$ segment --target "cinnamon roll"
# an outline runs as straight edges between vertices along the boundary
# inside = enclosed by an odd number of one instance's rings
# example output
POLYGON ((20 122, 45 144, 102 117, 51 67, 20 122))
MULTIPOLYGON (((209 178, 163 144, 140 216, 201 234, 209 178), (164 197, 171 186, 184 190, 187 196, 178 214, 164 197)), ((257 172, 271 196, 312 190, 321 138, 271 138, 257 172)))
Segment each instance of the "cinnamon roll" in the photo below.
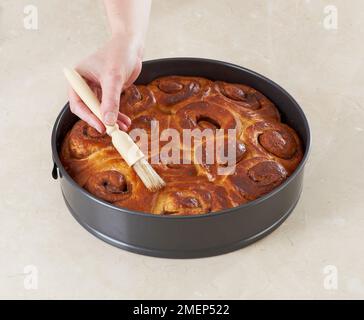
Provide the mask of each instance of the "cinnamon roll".
POLYGON ((123 174, 121 172, 114 170, 107 170, 98 172, 90 176, 86 183, 85 188, 87 190, 93 194, 104 200, 112 203, 118 201, 125 199, 127 197, 129 197, 132 191, 130 185, 123 174))
POLYGON ((82 121, 78 121, 73 127, 71 131, 67 135, 64 141, 62 150, 61 154, 62 154, 66 157, 70 157, 78 159, 82 159, 99 150, 103 148, 107 147, 111 145, 111 139, 108 135, 104 134, 100 134, 97 130, 89 126, 86 122, 82 121))
POLYGON ((197 176, 197 171, 195 165, 191 163, 192 164, 176 164, 170 161, 166 162, 168 163, 161 163, 153 165, 153 166, 157 173, 161 176, 163 176, 163 178, 168 184, 168 182, 172 182, 177 180, 182 176, 185 178, 192 178, 197 176))
POLYGON ((235 173, 227 178, 239 194, 248 201, 253 200, 269 192, 282 183, 286 178, 288 174, 284 167, 280 164, 276 162, 263 157, 256 157, 244 160, 238 164, 235 173))
POLYGON ((151 108, 155 105, 156 101, 152 91, 148 87, 141 85, 132 85, 123 91, 120 100, 120 106, 119 108, 120 112, 125 114, 132 119, 133 119, 141 113, 151 108))
POLYGON ((191 215, 202 214, 220 210, 223 209, 233 207, 233 204, 229 196, 226 191, 222 186, 211 184, 197 178, 194 179, 181 182, 177 181, 168 183, 168 188, 159 192, 156 198, 153 206, 152 213, 163 215, 191 215))
POLYGON ((234 110, 244 117, 249 118, 256 118, 269 119, 279 121, 280 119, 280 115, 273 103, 262 94, 253 88, 242 84, 235 84, 219 81, 215 82, 214 89, 217 94, 215 95, 211 95, 211 99, 219 102, 234 110))
POLYGON ((203 78, 195 77, 168 76, 159 78, 153 81, 150 86, 153 91, 158 102, 158 106, 161 111, 167 114, 174 114, 185 101, 189 102, 201 100, 204 95, 207 94, 211 87, 212 83, 208 80, 203 78))
POLYGON ((238 117, 231 112, 222 108, 218 105, 213 103, 203 102, 196 102, 187 105, 178 110, 175 117, 176 121, 179 125, 181 129, 190 129, 192 130, 196 128, 203 130, 206 129, 210 129, 214 130, 219 129, 227 130, 232 129, 237 130, 236 135, 240 137, 241 129, 241 125, 238 117))
POLYGON ((303 156, 303 148, 300 139, 294 130, 287 125, 282 123, 275 122, 259 121, 247 128, 244 133, 244 139, 251 153, 257 155, 266 156, 283 165, 289 174, 293 172, 300 162, 303 156))
POLYGON ((236 139, 229 140, 227 134, 222 136, 217 136, 211 141, 204 141, 194 147, 194 163, 196 167, 197 174, 200 176, 204 176, 210 181, 214 181, 221 176, 227 175, 234 171, 237 163, 239 163, 246 155, 246 148, 245 144, 242 140, 236 139), (234 168, 229 168, 229 166, 233 166, 234 168))

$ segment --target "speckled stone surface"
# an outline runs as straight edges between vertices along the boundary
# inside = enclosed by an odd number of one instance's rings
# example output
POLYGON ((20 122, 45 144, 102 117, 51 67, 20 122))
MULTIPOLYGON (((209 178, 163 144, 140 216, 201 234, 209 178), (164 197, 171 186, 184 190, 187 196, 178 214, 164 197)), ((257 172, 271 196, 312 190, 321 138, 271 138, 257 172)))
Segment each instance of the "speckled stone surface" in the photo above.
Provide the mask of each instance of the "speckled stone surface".
POLYGON ((364 298, 364 178, 364 88, 363 1, 323 0, 205 1, 154 1, 144 59, 177 56, 194 56, 218 59, 236 63, 266 75, 287 89, 302 106, 309 119, 313 135, 313 148, 306 168, 304 189, 300 202, 289 219, 271 235, 244 249, 218 257, 193 260, 171 260, 146 257, 119 250, 99 240, 84 230, 68 212, 62 198, 59 183, 51 178, 52 163, 50 145, 51 130, 55 119, 67 99, 65 81, 61 72, 61 67, 72 65, 101 45, 109 34, 102 4, 93 0, 64 1, 32 0, 38 10, 39 30, 28 30, 23 27, 24 8, 30 2, 3 0, 0 4, 0 133, 1 138, 0 175, 0 298, 70 298, 187 299, 324 298, 364 298), (336 7, 338 16, 337 30, 329 17, 336 7))

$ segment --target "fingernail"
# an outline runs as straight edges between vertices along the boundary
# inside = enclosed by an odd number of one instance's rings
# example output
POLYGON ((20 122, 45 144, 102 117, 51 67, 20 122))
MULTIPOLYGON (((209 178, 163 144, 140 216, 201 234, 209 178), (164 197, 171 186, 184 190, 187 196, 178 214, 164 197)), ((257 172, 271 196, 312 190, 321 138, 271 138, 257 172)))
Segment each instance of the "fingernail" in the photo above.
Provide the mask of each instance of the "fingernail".
POLYGON ((131 120, 128 116, 128 118, 126 118, 126 123, 125 123, 128 127, 131 126, 131 120))
POLYGON ((97 129, 97 130, 100 134, 104 134, 105 132, 105 131, 104 127, 100 127, 98 124, 97 129))
POLYGON ((118 125, 120 130, 125 131, 129 130, 128 129, 128 127, 123 123, 119 121, 118 120, 118 125))
POLYGON ((117 113, 111 112, 107 112, 104 116, 104 120, 105 124, 110 125, 114 125, 117 119, 117 113))
POLYGON ((90 121, 91 126, 95 128, 98 132, 102 134, 103 133, 103 129, 97 121, 93 120, 90 121))

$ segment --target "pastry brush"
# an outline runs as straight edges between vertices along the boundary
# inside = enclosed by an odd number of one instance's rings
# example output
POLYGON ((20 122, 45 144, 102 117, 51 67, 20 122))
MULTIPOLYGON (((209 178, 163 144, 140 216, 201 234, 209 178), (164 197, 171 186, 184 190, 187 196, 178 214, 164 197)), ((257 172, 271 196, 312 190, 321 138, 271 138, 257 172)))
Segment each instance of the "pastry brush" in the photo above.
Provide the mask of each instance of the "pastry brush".
MULTIPOLYGON (((150 191, 157 191, 166 185, 163 179, 159 176, 148 162, 144 154, 126 132, 120 130, 117 124, 113 126, 105 125, 107 134, 112 138, 112 142, 114 146, 129 166, 133 168, 144 184, 150 191)), ((103 122, 100 110, 100 103, 95 95, 86 82, 75 70, 64 68, 64 73, 71 86, 90 110, 103 122)))

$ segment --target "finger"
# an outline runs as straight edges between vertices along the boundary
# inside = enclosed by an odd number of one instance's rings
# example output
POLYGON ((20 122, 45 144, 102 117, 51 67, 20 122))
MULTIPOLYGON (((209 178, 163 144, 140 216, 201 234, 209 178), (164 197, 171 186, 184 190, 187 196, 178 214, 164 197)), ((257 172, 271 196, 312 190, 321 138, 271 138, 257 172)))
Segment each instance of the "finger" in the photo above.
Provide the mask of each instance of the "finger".
POLYGON ((101 121, 95 116, 83 102, 77 94, 71 87, 69 90, 69 97, 70 107, 71 111, 98 131, 98 132, 103 133, 105 132, 105 128, 101 121))
POLYGON ((131 119, 127 116, 124 114, 119 112, 118 115, 118 121, 120 121, 124 123, 127 127, 130 127, 131 123, 131 119))
POLYGON ((140 73, 142 68, 142 64, 141 61, 139 61, 136 66, 132 74, 129 78, 127 82, 125 83, 123 88, 127 88, 133 84, 136 80, 138 77, 140 73))
POLYGON ((118 126, 120 130, 125 131, 125 132, 128 131, 128 126, 127 126, 122 122, 118 120, 117 123, 118 126))
POLYGON ((123 80, 121 76, 113 74, 115 75, 109 75, 103 79, 102 83, 101 81, 102 91, 101 114, 102 114, 104 123, 111 126, 115 124, 118 118, 120 99, 121 92, 123 84, 123 80))
POLYGON ((94 66, 87 63, 84 63, 77 65, 75 69, 88 83, 90 86, 90 83, 98 83, 99 81, 99 77, 95 70, 94 66))

